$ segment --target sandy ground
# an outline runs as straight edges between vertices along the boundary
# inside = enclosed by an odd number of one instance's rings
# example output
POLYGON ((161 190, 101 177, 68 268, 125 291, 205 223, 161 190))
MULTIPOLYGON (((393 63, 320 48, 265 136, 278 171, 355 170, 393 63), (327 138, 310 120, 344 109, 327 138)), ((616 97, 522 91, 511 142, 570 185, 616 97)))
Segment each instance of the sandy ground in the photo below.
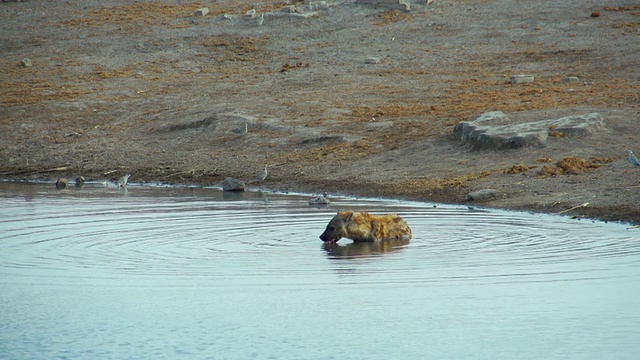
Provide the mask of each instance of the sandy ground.
POLYGON ((288 3, 282 1, 248 2, 235 0, 201 1, 42 1, 0 2, 0 178, 19 180, 83 176, 89 179, 114 178, 132 172, 131 181, 216 185, 227 176, 250 180, 267 164, 270 176, 255 186, 270 190, 406 198, 430 202, 465 203, 470 191, 489 188, 498 190, 498 197, 472 205, 557 213, 582 204, 589 203, 564 214, 640 223, 640 169, 627 162, 626 149, 640 150, 640 7, 636 1, 533 1, 524 3, 506 0, 437 0, 431 4, 413 3, 409 13, 340 1, 308 18, 273 14, 288 3), (560 136, 550 139, 546 147, 495 151, 471 151, 452 136, 454 125, 485 112, 502 110, 518 122, 549 119, 598 111, 605 119, 606 131, 587 137, 560 136), (573 156, 584 165, 561 174, 541 174, 544 164, 555 169, 558 161, 573 156), (518 74, 535 75, 534 83, 512 85, 508 78, 518 74), (265 13, 263 25, 242 15, 252 8, 265 13), (194 16, 195 9, 209 7, 208 16, 194 16), (579 77, 579 82, 563 83, 566 76, 579 77), (247 124, 247 135, 233 132, 247 124), (379 64, 367 64, 369 57, 379 58, 379 64), (20 64, 27 57, 33 66, 20 64))

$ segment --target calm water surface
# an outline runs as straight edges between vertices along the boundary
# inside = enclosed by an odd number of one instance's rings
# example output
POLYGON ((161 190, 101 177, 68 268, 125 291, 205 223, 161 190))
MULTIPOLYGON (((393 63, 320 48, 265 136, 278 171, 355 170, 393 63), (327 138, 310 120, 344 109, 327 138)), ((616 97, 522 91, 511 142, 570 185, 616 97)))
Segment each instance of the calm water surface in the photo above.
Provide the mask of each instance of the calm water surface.
POLYGON ((508 359, 640 359, 640 230, 624 225, 514 212, 472 211, 463 206, 440 206, 434 209, 430 204, 336 198, 328 208, 308 207, 308 197, 257 193, 230 195, 211 189, 147 188, 133 185, 125 192, 95 184, 58 191, 51 185, 4 184, 0 185, 0 359, 508 359), (324 248, 318 237, 336 210, 350 208, 378 213, 398 212, 411 224, 415 236, 409 243, 388 243, 383 246, 357 245, 343 238, 337 247, 324 248))

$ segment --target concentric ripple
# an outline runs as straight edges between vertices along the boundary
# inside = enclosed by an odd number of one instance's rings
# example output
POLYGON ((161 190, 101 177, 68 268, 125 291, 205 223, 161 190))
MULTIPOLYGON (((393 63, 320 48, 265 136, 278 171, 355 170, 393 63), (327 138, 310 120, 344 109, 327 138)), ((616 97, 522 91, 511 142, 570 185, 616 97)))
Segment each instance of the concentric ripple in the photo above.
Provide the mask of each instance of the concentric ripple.
POLYGON ((28 202, 18 197, 5 195, 0 218, 2 252, 0 256, 0 270, 8 281, 22 281, 24 277, 54 281, 70 277, 111 279, 132 276, 180 277, 199 276, 232 276, 247 267, 254 275, 261 271, 275 276, 282 271, 291 271, 292 262, 297 272, 310 275, 334 266, 339 270, 341 266, 368 259, 370 263, 385 267, 385 277, 377 277, 381 282, 416 281, 450 282, 454 280, 483 281, 518 278, 522 281, 600 277, 621 277, 616 271, 623 265, 631 267, 640 264, 640 247, 636 245, 637 232, 624 225, 572 220, 567 218, 512 212, 470 210, 462 206, 439 207, 383 201, 336 199, 330 208, 313 208, 306 205, 306 198, 260 193, 246 193, 230 199, 216 190, 192 189, 175 190, 144 188, 130 191, 127 196, 112 190, 112 196, 106 197, 101 187, 68 193, 48 191, 28 202), (336 246, 322 248, 327 258, 349 260, 327 264, 307 255, 322 247, 318 237, 327 222, 339 208, 403 214, 414 230, 414 239, 384 247, 368 244, 353 244, 345 238, 336 246), (581 268, 586 260, 599 264, 593 268, 581 268), (396 261, 394 273, 387 270, 387 261, 396 261), (429 271, 443 269, 451 273, 440 274, 429 271), (385 260, 370 260, 385 255, 385 260))
POLYGON ((309 207, 308 196, 250 192, 233 195, 209 188, 156 188, 131 185, 127 192, 88 183, 83 189, 56 190, 50 185, 0 184, 0 358, 146 358, 173 358, 187 352, 190 358, 211 358, 211 353, 226 354, 220 358, 309 358, 346 358, 386 359, 391 358, 633 358, 639 339, 640 308, 636 305, 640 292, 640 230, 624 224, 605 223, 554 216, 406 202, 333 197, 329 207, 309 207), (373 213, 395 212, 403 216, 414 230, 412 241, 391 241, 380 244, 357 244, 343 238, 337 245, 324 246, 318 237, 338 209, 366 210, 373 213), (335 339, 356 337, 368 345, 353 347, 346 341, 327 347, 316 341, 329 335, 335 339), (133 342, 141 352, 130 351, 133 342), (403 353, 393 351, 403 343, 403 353), (114 344, 103 341, 106 333, 114 344))

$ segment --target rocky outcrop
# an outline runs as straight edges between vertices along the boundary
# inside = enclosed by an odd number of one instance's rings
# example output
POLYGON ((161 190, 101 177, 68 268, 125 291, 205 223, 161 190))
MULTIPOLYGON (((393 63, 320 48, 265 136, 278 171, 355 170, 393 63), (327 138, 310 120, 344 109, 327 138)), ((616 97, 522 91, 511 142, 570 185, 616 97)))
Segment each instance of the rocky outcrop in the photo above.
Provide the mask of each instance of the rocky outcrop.
POLYGON ((487 149, 512 149, 526 147, 544 147, 549 136, 557 137, 568 136, 587 136, 604 130, 605 128, 602 116, 598 113, 592 113, 581 115, 574 115, 556 119, 513 124, 510 118, 502 112, 491 112, 480 115, 475 121, 457 123, 454 129, 454 136, 468 146, 474 150, 487 149))

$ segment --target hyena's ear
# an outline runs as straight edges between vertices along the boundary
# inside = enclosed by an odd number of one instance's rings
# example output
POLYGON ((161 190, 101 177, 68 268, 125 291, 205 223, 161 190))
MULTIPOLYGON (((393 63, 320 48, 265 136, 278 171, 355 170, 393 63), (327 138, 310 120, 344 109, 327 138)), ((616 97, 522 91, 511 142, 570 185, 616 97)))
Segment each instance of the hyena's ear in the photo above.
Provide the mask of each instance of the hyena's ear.
POLYGON ((354 212, 352 211, 346 211, 338 214, 347 222, 351 221, 354 215, 354 212))

